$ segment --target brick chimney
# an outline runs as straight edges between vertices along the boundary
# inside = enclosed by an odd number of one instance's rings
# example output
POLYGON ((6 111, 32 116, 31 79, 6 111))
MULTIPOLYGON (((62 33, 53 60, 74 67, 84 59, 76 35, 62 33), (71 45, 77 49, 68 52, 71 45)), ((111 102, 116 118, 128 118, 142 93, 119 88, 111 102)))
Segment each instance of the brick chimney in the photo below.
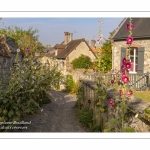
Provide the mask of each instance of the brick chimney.
POLYGON ((64 33, 64 38, 65 44, 67 44, 71 41, 73 37, 73 33, 65 32, 64 33))
POLYGON ((96 47, 96 44, 95 46, 96 42, 95 40, 91 40, 91 45, 92 47, 96 47))

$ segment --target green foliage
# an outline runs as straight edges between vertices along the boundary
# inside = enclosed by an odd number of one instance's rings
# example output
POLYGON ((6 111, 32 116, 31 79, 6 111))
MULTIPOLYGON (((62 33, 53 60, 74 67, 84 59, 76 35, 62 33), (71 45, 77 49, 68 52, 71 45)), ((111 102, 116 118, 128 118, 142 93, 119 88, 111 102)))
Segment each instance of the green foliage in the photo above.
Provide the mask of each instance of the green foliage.
POLYGON ((93 123, 93 116, 92 109, 91 111, 88 107, 84 106, 84 108, 83 106, 79 112, 79 122, 80 122, 87 127, 91 127, 93 123))
POLYGON ((66 82, 65 80, 66 86, 66 87, 65 91, 71 93, 75 92, 74 91, 74 89, 76 85, 74 81, 73 80, 73 76, 71 75, 67 75, 66 78, 66 82))
POLYGON ((73 69, 75 69, 80 68, 81 70, 81 68, 86 69, 88 69, 91 65, 92 63, 90 57, 86 56, 82 54, 81 56, 77 58, 72 61, 73 69))
POLYGON ((129 128, 124 128, 123 127, 122 132, 135 132, 135 129, 133 128, 127 127, 129 128))
POLYGON ((23 53, 25 53, 25 49, 28 48, 30 48, 31 52, 30 53, 32 56, 32 51, 34 55, 34 51, 35 52, 40 50, 41 52, 44 48, 44 47, 38 40, 39 36, 37 35, 38 31, 37 29, 33 29, 31 26, 28 30, 24 30, 19 27, 15 26, 10 27, 9 25, 9 27, 1 28, 0 30, 0 34, 3 34, 9 37, 14 39, 17 45, 23 53), (36 46, 36 49, 33 48, 36 46))
POLYGON ((109 40, 105 40, 105 41, 102 46, 101 49, 102 49, 101 52, 98 53, 98 59, 94 62, 93 63, 93 68, 97 68, 98 70, 103 72, 104 73, 109 72, 111 70, 112 66, 112 54, 111 45, 111 41, 109 40))
POLYGON ((6 85, 5 90, 0 90, 0 120, 3 121, 7 122, 20 121, 22 117, 28 114, 32 114, 36 113, 40 108, 41 111, 41 108, 42 104, 50 102, 48 98, 50 88, 55 86, 53 81, 56 79, 59 80, 60 76, 58 76, 59 72, 57 72, 56 68, 50 68, 50 66, 46 66, 41 64, 39 60, 40 56, 40 54, 35 53, 35 55, 33 56, 29 55, 27 51, 22 61, 20 63, 18 60, 19 53, 18 51, 15 62, 16 64, 11 70, 10 76, 9 83, 6 85))

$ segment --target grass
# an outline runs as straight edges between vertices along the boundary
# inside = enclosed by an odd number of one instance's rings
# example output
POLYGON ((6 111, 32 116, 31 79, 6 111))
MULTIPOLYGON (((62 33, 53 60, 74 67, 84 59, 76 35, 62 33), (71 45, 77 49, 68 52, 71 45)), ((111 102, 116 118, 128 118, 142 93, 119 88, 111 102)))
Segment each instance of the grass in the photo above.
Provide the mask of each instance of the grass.
POLYGON ((150 102, 150 91, 135 91, 133 92, 133 96, 134 96, 147 102, 150 102))

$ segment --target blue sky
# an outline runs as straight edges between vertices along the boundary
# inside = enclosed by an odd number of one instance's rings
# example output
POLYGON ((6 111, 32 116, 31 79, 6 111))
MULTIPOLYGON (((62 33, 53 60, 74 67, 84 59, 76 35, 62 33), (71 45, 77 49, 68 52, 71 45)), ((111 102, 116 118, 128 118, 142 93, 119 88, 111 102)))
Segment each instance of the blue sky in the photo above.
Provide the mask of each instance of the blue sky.
MULTIPOLYGON (((72 32, 73 34, 73 39, 77 39, 82 38, 88 39, 90 42, 92 39, 97 40, 98 38, 98 33, 99 25, 98 21, 100 18, 90 18, 86 17, 87 18, 3 18, 2 17, 1 24, 4 22, 5 27, 6 26, 10 26, 15 25, 19 27, 25 29, 29 29, 27 28, 31 27, 34 29, 38 29, 39 31, 38 33, 39 37, 39 41, 44 44, 44 45, 49 44, 52 46, 53 46, 60 43, 64 40, 64 32, 72 32)), ((119 24, 122 20, 124 18, 111 17, 113 18, 101 18, 104 22, 101 29, 102 34, 105 39, 107 39, 109 36, 109 32, 111 32, 115 29, 116 29, 119 24)), ((2 27, 2 25, 1 26, 0 27, 2 27)))

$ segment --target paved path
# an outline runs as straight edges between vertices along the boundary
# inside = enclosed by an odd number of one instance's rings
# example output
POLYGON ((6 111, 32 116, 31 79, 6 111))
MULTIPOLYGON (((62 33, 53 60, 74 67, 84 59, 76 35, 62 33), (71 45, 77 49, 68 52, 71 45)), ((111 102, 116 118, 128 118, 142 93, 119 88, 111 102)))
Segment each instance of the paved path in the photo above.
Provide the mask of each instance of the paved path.
POLYGON ((52 103, 46 104, 42 106, 43 110, 42 112, 40 111, 34 115, 25 117, 23 121, 27 121, 30 122, 31 120, 31 124, 27 125, 23 125, 27 127, 28 128, 21 131, 24 132, 89 132, 89 130, 81 125, 82 124, 78 122, 77 113, 76 109, 74 107, 76 100, 76 96, 62 92, 61 92, 52 91, 51 93, 54 97, 51 102, 52 103))

